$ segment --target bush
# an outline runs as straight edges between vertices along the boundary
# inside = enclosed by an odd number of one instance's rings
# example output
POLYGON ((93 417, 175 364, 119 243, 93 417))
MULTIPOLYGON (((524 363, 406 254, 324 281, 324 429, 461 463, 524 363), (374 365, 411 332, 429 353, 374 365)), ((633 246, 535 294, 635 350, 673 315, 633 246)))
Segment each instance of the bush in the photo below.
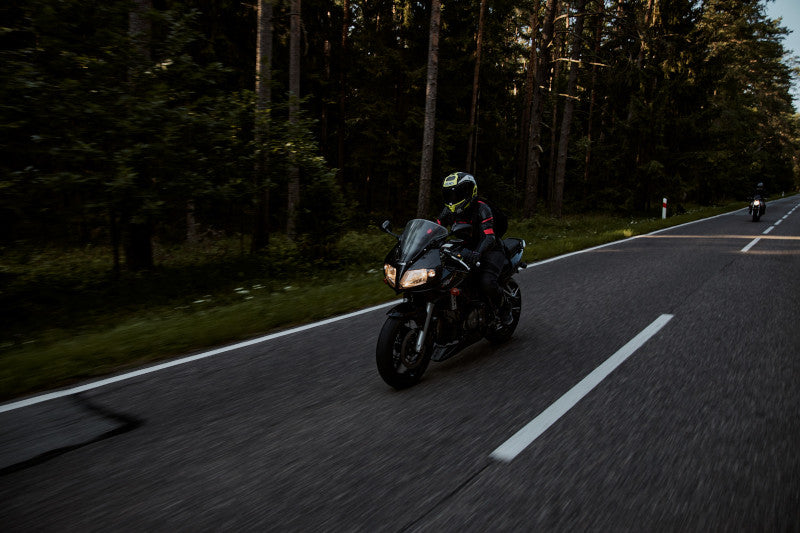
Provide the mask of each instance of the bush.
POLYGON ((336 245, 336 255, 340 263, 344 268, 359 267, 368 269, 381 267, 386 255, 394 244, 394 239, 376 229, 372 229, 366 233, 351 231, 343 235, 336 245))

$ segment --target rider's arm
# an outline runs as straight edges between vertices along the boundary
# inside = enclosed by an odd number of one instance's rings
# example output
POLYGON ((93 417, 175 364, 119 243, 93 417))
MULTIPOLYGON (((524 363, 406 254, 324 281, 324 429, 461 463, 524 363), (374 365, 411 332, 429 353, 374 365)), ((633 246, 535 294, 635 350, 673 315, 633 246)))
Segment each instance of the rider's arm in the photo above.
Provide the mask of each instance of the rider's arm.
POLYGON ((453 215, 448 208, 444 208, 440 214, 436 219, 435 222, 438 224, 446 227, 451 225, 453 221, 453 215))
POLYGON ((478 201, 478 210, 479 240, 476 252, 481 254, 495 246, 497 239, 494 232, 494 218, 491 209, 485 202, 478 201))

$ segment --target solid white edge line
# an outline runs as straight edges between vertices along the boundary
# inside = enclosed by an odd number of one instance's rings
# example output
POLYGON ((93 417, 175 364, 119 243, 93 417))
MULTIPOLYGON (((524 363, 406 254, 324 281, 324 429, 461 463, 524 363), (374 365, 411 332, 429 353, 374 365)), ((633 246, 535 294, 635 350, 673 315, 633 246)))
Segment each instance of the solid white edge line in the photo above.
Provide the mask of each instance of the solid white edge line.
POLYGON ((398 302, 394 300, 389 302, 343 315, 338 316, 260 337, 190 356, 174 360, 107 378, 66 389, 40 395, 0 406, 0 413, 34 405, 46 401, 83 392, 165 369, 206 358, 216 355, 311 329, 391 306, 398 302))
POLYGON ((560 398, 490 454, 490 458, 503 462, 510 462, 600 383, 638 349, 657 333, 672 319, 673 315, 663 314, 610 357, 560 398))
POLYGON ((741 252, 745 253, 749 251, 753 246, 761 240, 761 237, 757 237, 742 249, 741 248, 741 252))
MULTIPOLYGON (((29 406, 53 399, 83 392, 178 365, 191 362, 232 350, 271 340, 279 337, 296 333, 341 320, 367 313, 393 305, 397 301, 392 301, 380 305, 324 320, 229 346, 164 363, 67 389, 43 394, 0 406, 0 413, 29 406)), ((525 268, 531 268, 580 254, 619 244, 648 235, 653 235, 701 222, 737 213, 743 209, 738 209, 729 212, 657 230, 648 234, 625 238, 589 248, 565 254, 530 264, 525 268)))

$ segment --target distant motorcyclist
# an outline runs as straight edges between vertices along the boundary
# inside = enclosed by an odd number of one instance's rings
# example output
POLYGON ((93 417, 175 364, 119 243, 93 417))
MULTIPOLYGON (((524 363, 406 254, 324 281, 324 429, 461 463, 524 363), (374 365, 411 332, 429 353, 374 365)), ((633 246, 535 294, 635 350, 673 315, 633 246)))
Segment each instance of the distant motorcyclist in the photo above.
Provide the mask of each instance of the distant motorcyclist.
POLYGON ((502 244, 495 232, 495 217, 490 206, 483 200, 478 199, 478 187, 473 175, 463 172, 453 172, 443 179, 442 192, 445 205, 436 222, 443 226, 450 226, 457 223, 472 225, 472 234, 466 242, 466 248, 460 252, 466 262, 472 265, 479 263, 478 272, 479 286, 482 293, 504 325, 514 322, 511 307, 506 301, 503 291, 498 282, 499 276, 506 260, 502 244))
POLYGON ((760 215, 764 214, 766 210, 766 201, 767 197, 764 188, 763 182, 759 182, 756 186, 752 199, 750 207, 749 212, 752 213, 753 205, 753 201, 760 198, 761 202, 760 215))

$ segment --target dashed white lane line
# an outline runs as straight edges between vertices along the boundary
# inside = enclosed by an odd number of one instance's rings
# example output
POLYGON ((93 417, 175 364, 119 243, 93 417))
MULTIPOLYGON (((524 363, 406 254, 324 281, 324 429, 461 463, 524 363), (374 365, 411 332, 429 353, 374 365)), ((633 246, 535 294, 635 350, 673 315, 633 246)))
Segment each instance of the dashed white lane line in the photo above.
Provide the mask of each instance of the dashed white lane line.
POLYGON ((744 253, 746 253, 747 252, 761 240, 761 237, 757 237, 759 238, 756 238, 747 245, 740 251, 744 253))
POLYGON ((499 447, 491 453, 490 458, 503 462, 510 462, 561 417, 573 407, 629 357, 665 326, 672 319, 674 315, 663 314, 560 398, 556 401, 499 447))
MULTIPOLYGON (((795 210, 799 207, 797 205, 789 211, 779 220, 773 225, 767 228, 762 234, 763 235, 769 234, 773 230, 795 210)), ((762 239, 757 237, 742 249, 741 248, 741 252, 746 253, 762 239)))
MULTIPOLYGON (((745 253, 747 252, 756 244, 761 240, 761 237, 757 237, 742 249, 741 252, 745 253)), ((769 227, 761 234, 764 235, 769 234, 775 227, 777 224, 774 225, 769 227)))

